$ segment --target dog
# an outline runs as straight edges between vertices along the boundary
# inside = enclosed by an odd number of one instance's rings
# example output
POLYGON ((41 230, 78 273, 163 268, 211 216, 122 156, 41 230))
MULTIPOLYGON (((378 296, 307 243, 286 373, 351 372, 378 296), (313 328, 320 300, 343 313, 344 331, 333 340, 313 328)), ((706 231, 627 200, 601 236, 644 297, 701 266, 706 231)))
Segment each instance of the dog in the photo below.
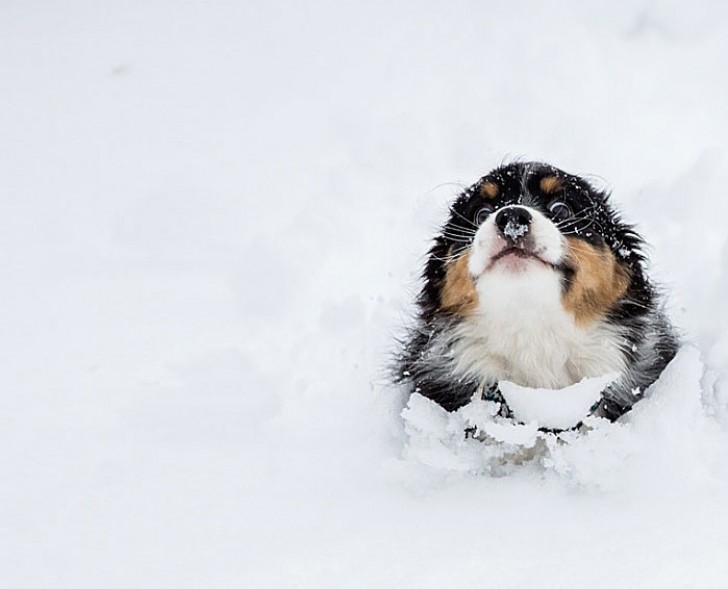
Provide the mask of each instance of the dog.
POLYGON ((401 344, 395 364, 395 379, 451 412, 469 403, 474 396, 501 403, 501 415, 512 416, 497 386, 504 379, 528 387, 560 389, 583 379, 617 372, 621 376, 605 389, 590 413, 614 421, 629 410, 675 355, 679 344, 677 334, 663 311, 662 294, 647 276, 643 239, 610 203, 609 194, 592 186, 586 179, 539 162, 515 162, 498 167, 461 193, 450 207, 448 219, 429 251, 422 276, 423 284, 416 301, 417 315, 401 344))

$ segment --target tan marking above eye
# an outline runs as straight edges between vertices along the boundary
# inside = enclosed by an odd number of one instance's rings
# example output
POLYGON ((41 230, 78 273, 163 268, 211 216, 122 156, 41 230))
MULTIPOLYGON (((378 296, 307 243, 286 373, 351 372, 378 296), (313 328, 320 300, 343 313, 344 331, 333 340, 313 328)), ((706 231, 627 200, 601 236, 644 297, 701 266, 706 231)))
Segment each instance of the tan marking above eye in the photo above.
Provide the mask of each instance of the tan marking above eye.
POLYGON ((446 273, 441 290, 440 299, 442 309, 463 316, 471 315, 477 307, 478 297, 475 284, 468 270, 469 252, 467 252, 446 264, 446 273))
POLYGON ((479 189, 480 194, 486 198, 493 199, 497 197, 499 193, 499 186, 495 183, 491 181, 486 181, 480 184, 479 189))
POLYGON ((547 194, 553 194, 559 191, 563 188, 563 184, 560 178, 556 176, 546 176, 540 180, 539 186, 542 191, 547 194))
POLYGON ((575 270, 570 288, 562 298, 565 309, 574 315, 576 323, 583 326, 603 317, 626 292, 630 282, 629 271, 617 261, 613 253, 606 247, 599 248, 574 237, 567 237, 568 257, 575 270))

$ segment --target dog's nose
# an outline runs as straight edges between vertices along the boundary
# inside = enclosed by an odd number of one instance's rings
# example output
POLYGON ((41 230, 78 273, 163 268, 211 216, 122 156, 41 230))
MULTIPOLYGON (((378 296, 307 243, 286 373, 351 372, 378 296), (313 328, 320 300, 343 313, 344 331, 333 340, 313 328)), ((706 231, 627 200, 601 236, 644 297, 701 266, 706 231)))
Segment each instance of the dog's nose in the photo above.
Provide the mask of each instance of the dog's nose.
POLYGON ((532 221, 532 217, 530 213, 526 208, 518 206, 510 206, 501 209, 496 215, 495 222, 497 226, 503 235, 517 241, 525 235, 529 230, 532 221))

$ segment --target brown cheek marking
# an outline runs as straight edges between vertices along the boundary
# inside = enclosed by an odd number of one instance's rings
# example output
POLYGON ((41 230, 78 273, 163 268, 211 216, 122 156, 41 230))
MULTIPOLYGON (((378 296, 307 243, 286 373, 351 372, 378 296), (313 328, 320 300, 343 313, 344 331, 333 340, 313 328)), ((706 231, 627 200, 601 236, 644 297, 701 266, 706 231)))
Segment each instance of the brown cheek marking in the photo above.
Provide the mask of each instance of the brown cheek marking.
POLYGON ((452 312, 459 315, 467 316, 473 313, 477 307, 478 297, 474 282, 468 270, 469 253, 465 253, 456 259, 448 262, 445 276, 441 292, 441 308, 446 311, 452 312))
POLYGON ((539 185, 542 191, 547 194, 552 194, 562 189, 562 183, 560 179, 556 176, 547 176, 542 178, 539 185))
POLYGON ((499 193, 499 189, 498 185, 492 182, 488 181, 481 184, 479 188, 481 195, 487 198, 492 199, 496 198, 499 193))
POLYGON ((629 272, 617 262, 609 248, 597 248, 574 237, 567 237, 569 259, 574 267, 575 273, 570 288, 563 296, 563 303, 566 310, 572 313, 579 325, 586 325, 604 316, 615 303, 625 294, 630 282, 629 272))

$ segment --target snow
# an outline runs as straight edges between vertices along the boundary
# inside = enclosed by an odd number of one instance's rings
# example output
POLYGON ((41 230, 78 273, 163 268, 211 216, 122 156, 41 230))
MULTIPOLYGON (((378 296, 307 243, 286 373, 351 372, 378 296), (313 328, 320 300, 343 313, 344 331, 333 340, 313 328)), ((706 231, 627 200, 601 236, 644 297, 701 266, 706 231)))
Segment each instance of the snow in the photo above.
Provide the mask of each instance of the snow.
MULTIPOLYGON (((705 414, 702 396, 701 378, 703 367, 697 350, 688 346, 682 349, 660 378, 646 393, 646 398, 624 419, 616 423, 597 417, 586 417, 578 431, 570 430, 557 433, 540 431, 539 427, 565 427, 560 420, 573 408, 569 402, 562 405, 563 412, 548 413, 532 400, 521 400, 523 411, 537 411, 554 422, 531 420, 521 423, 497 416, 498 404, 479 399, 453 413, 448 413, 434 403, 419 395, 412 396, 403 412, 406 433, 405 458, 410 465, 418 465, 435 479, 458 473, 503 477, 529 473, 538 481, 553 481, 565 487, 591 493, 615 492, 627 481, 634 484, 649 471, 657 480, 665 482, 675 477, 691 477, 700 484, 713 485, 710 464, 721 455, 713 446, 722 436, 716 423, 705 414)), ((573 386, 591 400, 614 376, 606 375, 573 386)), ((557 397, 565 391, 543 391, 519 387, 510 389, 511 396, 549 394, 557 397)), ((588 408, 578 418, 583 418, 588 408)))
POLYGON ((0 130, 0 230, 2 387, 0 391, 0 578, 6 587, 337 587, 696 587, 723 587, 728 573, 728 317, 727 160, 726 135, 728 7, 716 1, 698 0, 687 13, 680 2, 451 3, 203 2, 90 3, 8 0, 0 24, 0 130), (456 192, 511 156, 545 160, 613 188, 616 200, 652 245, 653 272, 670 292, 670 310, 688 342, 661 380, 627 418, 615 424, 596 421, 582 437, 549 436, 531 426, 499 422, 486 403, 449 415, 415 395, 409 401, 386 383, 386 363, 408 314, 425 251, 456 192), (481 426, 483 441, 462 435, 466 424, 481 426))
POLYGON ((528 230, 528 226, 520 224, 511 219, 508 222, 503 232, 504 235, 511 238, 511 239, 516 240, 523 236, 528 230))
POLYGON ((500 381, 499 388, 514 417, 519 421, 524 422, 535 421, 539 427, 554 429, 567 429, 576 426, 583 418, 587 416, 590 410, 601 398, 602 391, 619 377, 618 372, 599 377, 587 378, 576 384, 560 389, 530 388, 507 381, 500 381))

